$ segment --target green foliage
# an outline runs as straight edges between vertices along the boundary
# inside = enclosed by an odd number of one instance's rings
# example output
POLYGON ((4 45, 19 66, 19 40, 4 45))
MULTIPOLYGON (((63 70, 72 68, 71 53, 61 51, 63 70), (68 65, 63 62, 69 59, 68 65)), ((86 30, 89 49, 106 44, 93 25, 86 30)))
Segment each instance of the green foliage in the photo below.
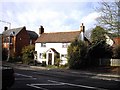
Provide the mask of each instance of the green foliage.
POLYGON ((105 40, 105 37, 104 36, 107 32, 102 28, 103 27, 97 26, 92 30, 91 37, 92 42, 97 42, 103 40, 101 41, 105 40))
POLYGON ((120 45, 118 45, 116 46, 115 47, 113 50, 113 54, 114 52, 113 57, 119 59, 120 59, 120 45))
POLYGON ((42 61, 42 65, 40 65, 45 67, 46 65, 46 61, 42 61))
POLYGON ((59 66, 61 61, 60 58, 56 58, 55 60, 55 64, 58 68, 59 66))
POLYGON ((45 59, 46 57, 46 53, 44 51, 43 56, 45 59))
POLYGON ((21 62, 21 57, 20 56, 16 57, 12 56, 14 57, 10 57, 8 62, 14 63, 17 62, 21 62))
POLYGON ((60 59, 60 55, 57 53, 56 52, 54 57, 55 61, 55 64, 58 68, 59 67, 61 60, 60 59))
POLYGON ((34 58, 33 52, 34 54, 34 47, 35 49, 34 45, 28 45, 30 46, 25 46, 22 50, 22 59, 23 63, 28 64, 30 61, 31 60, 34 58))
POLYGON ((102 58, 111 58, 112 56, 112 46, 111 48, 108 44, 107 45, 105 41, 101 41, 94 43, 89 47, 87 57, 88 55, 87 59, 88 58, 90 62, 90 65, 98 66, 99 64, 99 59, 102 58))
POLYGON ((104 30, 105 29, 99 26, 96 26, 92 31, 91 37, 92 43, 89 47, 88 50, 87 59, 88 57, 89 65, 98 66, 99 64, 99 59, 102 58, 111 58, 113 53, 112 51, 112 47, 110 47, 107 43, 106 45, 106 41, 105 34, 107 34, 107 32, 108 31, 104 30))
POLYGON ((71 44, 68 48, 68 64, 69 68, 74 69, 78 69, 83 66, 83 63, 85 59, 86 53, 87 49, 86 51, 87 48, 84 42, 83 41, 79 41, 76 39, 75 41, 71 43, 71 44))

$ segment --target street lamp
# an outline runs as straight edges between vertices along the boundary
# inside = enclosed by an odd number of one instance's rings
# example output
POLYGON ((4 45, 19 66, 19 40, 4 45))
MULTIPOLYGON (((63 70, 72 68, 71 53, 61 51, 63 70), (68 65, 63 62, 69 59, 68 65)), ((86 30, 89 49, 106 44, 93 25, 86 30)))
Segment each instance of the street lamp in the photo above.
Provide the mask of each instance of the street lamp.
POLYGON ((9 30, 11 27, 11 23, 6 21, 0 20, 0 22, 9 24, 9 30))

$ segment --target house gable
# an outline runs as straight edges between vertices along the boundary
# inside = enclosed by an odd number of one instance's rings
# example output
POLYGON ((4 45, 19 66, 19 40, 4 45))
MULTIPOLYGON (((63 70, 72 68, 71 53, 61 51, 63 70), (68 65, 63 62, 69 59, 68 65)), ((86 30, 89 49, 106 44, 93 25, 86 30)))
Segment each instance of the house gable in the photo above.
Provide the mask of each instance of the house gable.
POLYGON ((23 27, 17 28, 7 30, 2 33, 4 37, 5 36, 11 36, 9 35, 14 34, 15 37, 23 28, 25 28, 25 26, 23 27))
POLYGON ((24 27, 16 28, 7 30, 5 29, 6 30, 2 33, 3 35, 3 48, 10 48, 10 51, 12 55, 13 53, 12 57, 13 55, 16 56, 20 55, 23 47, 28 45, 31 44, 35 44, 35 40, 39 37, 38 36, 34 31, 30 31, 26 30, 26 29, 25 25, 24 27), (31 43, 29 42, 32 41, 31 43))
POLYGON ((50 49, 45 52, 47 53, 52 52, 58 54, 59 54, 54 48, 50 48, 50 49))

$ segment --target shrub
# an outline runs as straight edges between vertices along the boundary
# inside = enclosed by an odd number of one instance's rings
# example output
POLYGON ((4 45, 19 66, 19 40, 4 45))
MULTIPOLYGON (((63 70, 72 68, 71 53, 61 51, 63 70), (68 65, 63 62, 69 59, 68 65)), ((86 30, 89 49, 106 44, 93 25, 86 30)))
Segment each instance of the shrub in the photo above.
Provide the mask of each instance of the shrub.
POLYGON ((119 59, 120 59, 120 45, 119 45, 115 46, 115 48, 113 50, 113 57, 119 59))
POLYGON ((25 46, 22 50, 22 61, 24 64, 28 64, 30 61, 34 59, 34 54, 33 56, 34 51, 34 47, 35 49, 34 45, 28 45, 30 46, 25 46))
POLYGON ((90 62, 89 65, 96 66, 100 65, 99 64, 99 59, 102 58, 111 58, 113 53, 112 54, 112 49, 108 44, 107 45, 105 41, 100 41, 95 43, 93 43, 90 47, 89 46, 88 53, 87 57, 88 55, 87 59, 88 58, 90 62))
POLYGON ((70 69, 79 69, 79 68, 84 66, 84 63, 86 55, 87 47, 83 41, 79 41, 76 39, 75 41, 71 43, 71 44, 68 48, 68 65, 70 69))

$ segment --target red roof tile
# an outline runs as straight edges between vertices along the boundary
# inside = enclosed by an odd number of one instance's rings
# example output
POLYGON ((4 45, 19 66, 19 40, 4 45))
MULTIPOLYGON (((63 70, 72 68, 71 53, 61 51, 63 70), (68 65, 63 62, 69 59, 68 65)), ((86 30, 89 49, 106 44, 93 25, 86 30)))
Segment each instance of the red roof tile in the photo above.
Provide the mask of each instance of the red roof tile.
POLYGON ((60 43, 64 42, 62 43, 67 42, 72 42, 75 38, 79 37, 80 31, 76 31, 72 32, 63 32, 49 33, 45 33, 41 34, 41 35, 36 41, 36 43, 60 43))

